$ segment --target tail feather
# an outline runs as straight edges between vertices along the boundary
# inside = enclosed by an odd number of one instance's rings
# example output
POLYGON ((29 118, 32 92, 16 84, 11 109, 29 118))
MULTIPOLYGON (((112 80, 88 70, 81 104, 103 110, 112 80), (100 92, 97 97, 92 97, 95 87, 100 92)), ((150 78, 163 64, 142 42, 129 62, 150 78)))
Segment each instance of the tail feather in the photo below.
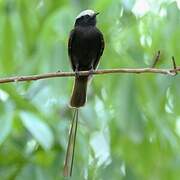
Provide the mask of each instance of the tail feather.
POLYGON ((68 143, 66 154, 66 156, 64 166, 64 176, 66 177, 70 177, 72 174, 73 163, 74 157, 75 148, 76 134, 77 130, 78 116, 78 109, 75 109, 73 118, 70 130, 69 138, 68 143))
POLYGON ((87 87, 88 77, 84 76, 86 77, 76 77, 75 79, 74 86, 70 102, 70 106, 72 107, 76 107, 77 108, 83 106, 84 106, 84 105, 86 101, 86 95, 87 87))

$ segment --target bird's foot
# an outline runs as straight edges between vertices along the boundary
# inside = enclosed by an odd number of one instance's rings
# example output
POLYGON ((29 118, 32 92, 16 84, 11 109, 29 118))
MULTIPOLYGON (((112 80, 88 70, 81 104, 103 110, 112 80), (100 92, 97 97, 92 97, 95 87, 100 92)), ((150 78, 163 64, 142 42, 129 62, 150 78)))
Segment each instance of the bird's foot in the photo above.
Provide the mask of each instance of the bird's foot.
POLYGON ((77 68, 75 71, 75 77, 78 78, 79 78, 80 74, 79 76, 79 72, 77 68))
POLYGON ((89 75, 92 76, 94 72, 94 68, 92 67, 89 71, 89 75))

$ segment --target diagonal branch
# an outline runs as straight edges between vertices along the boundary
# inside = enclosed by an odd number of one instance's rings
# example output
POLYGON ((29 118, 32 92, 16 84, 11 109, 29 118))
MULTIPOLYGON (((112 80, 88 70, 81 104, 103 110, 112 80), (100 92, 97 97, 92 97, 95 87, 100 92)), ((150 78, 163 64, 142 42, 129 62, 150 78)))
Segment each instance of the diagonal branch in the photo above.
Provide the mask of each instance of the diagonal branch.
MULTIPOLYGON (((177 68, 174 56, 172 56, 173 67, 175 71, 177 68)), ((173 72, 176 73, 173 75, 177 75, 178 73, 178 71, 173 72)))
MULTIPOLYGON (((166 69, 148 68, 123 68, 113 69, 97 70, 93 72, 91 71, 81 71, 80 70, 79 75, 82 76, 93 74, 95 75, 110 74, 127 73, 133 73, 137 74, 144 73, 152 73, 168 75, 174 76, 178 72, 180 71, 180 67, 175 67, 177 68, 166 69)), ((68 77, 75 76, 75 73, 73 72, 61 72, 57 71, 59 72, 55 72, 43 74, 38 75, 20 76, 8 77, 4 78, 0 78, 0 83, 21 82, 19 81, 31 81, 43 79, 59 77, 68 77)))
POLYGON ((152 68, 156 68, 155 67, 160 59, 160 50, 159 50, 156 57, 154 62, 153 63, 152 68))

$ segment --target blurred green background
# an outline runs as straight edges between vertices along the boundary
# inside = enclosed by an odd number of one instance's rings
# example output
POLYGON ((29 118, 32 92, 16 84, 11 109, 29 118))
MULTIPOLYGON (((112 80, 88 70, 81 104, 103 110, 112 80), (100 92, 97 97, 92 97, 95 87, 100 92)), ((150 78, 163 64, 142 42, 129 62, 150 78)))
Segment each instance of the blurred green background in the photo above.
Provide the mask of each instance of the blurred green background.
MULTIPOLYGON (((149 67, 152 63, 157 51, 161 49, 161 57, 157 67, 162 68, 172 67, 171 56, 175 56, 177 65, 180 64, 179 42, 180 38, 180 0, 91 0, 32 0, 0 0, 0 77, 37 74, 49 72, 64 71, 71 71, 70 65, 67 54, 67 44, 69 33, 73 26, 75 18, 83 9, 91 9, 100 12, 97 25, 104 34, 106 46, 99 69, 126 67, 149 67)), ((118 74, 114 75, 95 76, 88 90, 88 100, 86 105, 80 112, 73 173, 72 179, 107 180, 179 180, 180 176, 180 93, 179 75, 172 77, 155 74, 118 74)), ((0 180, 59 180, 63 179, 62 173, 68 137, 69 126, 72 118, 72 111, 68 106, 74 78, 68 78, 56 78, 31 82, 0 84, 0 180)))

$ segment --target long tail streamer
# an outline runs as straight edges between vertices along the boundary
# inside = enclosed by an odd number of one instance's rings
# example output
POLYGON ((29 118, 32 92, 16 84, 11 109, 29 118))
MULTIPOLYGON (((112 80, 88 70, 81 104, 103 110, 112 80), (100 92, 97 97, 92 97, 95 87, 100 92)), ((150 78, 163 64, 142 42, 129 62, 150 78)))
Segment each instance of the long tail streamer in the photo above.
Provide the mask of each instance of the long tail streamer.
POLYGON ((77 130, 78 116, 78 109, 77 107, 74 111, 73 119, 72 122, 70 130, 68 144, 67 148, 65 161, 64 168, 64 173, 63 173, 65 177, 68 177, 72 175, 72 171, 74 158, 75 147, 76 135, 77 130))

